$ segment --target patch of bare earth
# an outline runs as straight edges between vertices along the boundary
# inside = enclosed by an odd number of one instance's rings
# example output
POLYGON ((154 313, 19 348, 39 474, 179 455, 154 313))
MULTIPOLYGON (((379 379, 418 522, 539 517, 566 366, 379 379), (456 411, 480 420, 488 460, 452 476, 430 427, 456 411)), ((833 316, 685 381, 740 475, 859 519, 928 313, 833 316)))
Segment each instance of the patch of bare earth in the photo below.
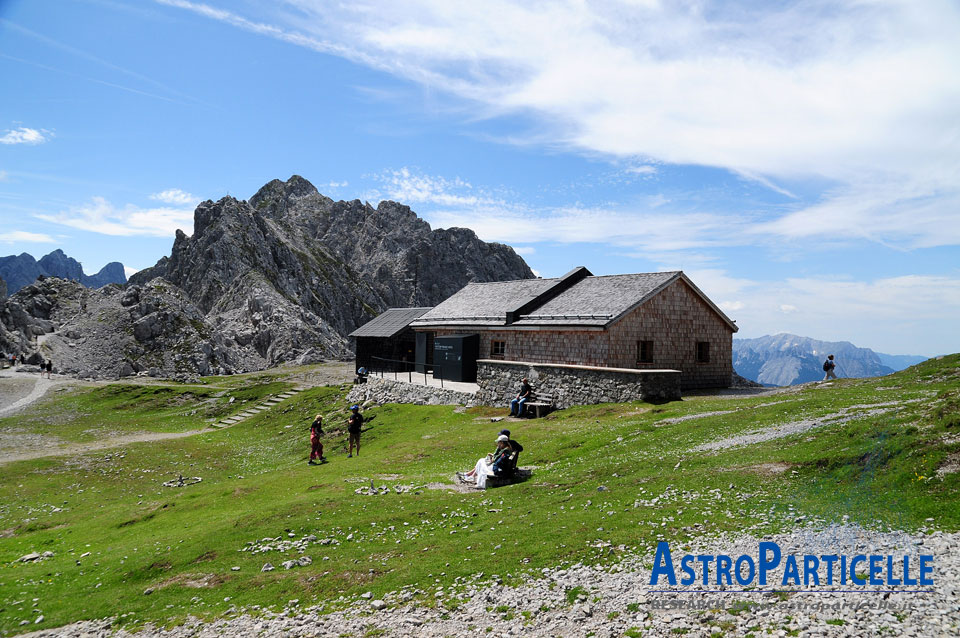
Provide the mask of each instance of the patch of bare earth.
POLYGON ((735 471, 745 471, 754 473, 763 476, 776 476, 784 473, 793 468, 792 464, 772 462, 747 466, 743 466, 731 469, 735 471))
POLYGON ((956 452, 947 456, 947 457, 937 470, 936 475, 941 478, 947 475, 960 472, 960 452, 956 452))
POLYGON ((217 574, 180 574, 159 583, 154 589, 162 589, 174 585, 178 585, 187 588, 211 588, 216 587, 224 583, 226 579, 223 575, 217 574))

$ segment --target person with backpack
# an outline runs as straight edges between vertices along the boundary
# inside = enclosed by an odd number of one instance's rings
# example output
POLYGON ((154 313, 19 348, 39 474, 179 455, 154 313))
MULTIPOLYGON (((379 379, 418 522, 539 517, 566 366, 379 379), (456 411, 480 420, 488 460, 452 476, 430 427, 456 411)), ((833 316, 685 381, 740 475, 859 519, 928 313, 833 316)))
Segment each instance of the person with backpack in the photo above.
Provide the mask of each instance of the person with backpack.
POLYGON ((363 417, 359 411, 360 405, 354 405, 350 407, 351 413, 348 419, 347 429, 348 431, 348 458, 352 458, 354 445, 356 445, 356 453, 359 457, 360 445, 360 437, 363 421, 363 417))
POLYGON ((824 381, 831 379, 838 379, 834 371, 836 365, 834 359, 834 355, 830 354, 824 362, 823 365, 823 369, 825 373, 824 381))
POLYGON ((311 449, 309 465, 316 465, 318 460, 321 463, 327 461, 323 455, 323 446, 320 437, 324 434, 322 428, 322 416, 318 413, 310 427, 310 435, 311 449))

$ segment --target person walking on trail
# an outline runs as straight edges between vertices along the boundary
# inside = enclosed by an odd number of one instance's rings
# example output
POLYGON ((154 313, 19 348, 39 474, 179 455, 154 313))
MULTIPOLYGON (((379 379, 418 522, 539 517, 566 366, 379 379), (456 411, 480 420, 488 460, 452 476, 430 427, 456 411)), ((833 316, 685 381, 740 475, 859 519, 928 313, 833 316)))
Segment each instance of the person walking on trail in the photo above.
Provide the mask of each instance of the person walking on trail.
POLYGON ((532 395, 532 389, 527 378, 523 378, 521 386, 516 397, 511 401, 510 408, 510 416, 522 417, 525 403, 532 395))
POLYGON ((310 459, 307 464, 316 465, 318 460, 321 463, 327 461, 323 455, 323 446, 320 437, 324 434, 322 428, 322 416, 318 413, 310 427, 310 436, 311 448, 310 459))
POLYGON ((363 417, 359 411, 360 405, 354 405, 350 407, 351 413, 348 419, 347 429, 348 431, 348 459, 353 456, 354 445, 356 445, 356 453, 359 457, 360 445, 360 437, 363 421, 363 417))
POLYGON ((838 379, 834 371, 836 366, 834 359, 834 355, 830 354, 824 362, 823 367, 825 374, 824 381, 831 379, 838 379))

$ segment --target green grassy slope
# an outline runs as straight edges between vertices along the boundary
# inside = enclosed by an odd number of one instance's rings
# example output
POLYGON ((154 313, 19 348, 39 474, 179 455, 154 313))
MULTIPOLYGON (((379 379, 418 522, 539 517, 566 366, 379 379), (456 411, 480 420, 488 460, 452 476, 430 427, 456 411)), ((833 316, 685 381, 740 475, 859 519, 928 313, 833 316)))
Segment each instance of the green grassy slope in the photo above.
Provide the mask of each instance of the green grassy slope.
MULTIPOLYGON (((536 465, 533 480, 484 492, 461 493, 423 487, 431 483, 449 483, 454 470, 466 469, 489 450, 502 424, 489 421, 504 410, 389 405, 367 411, 377 416, 364 436, 362 456, 346 459, 343 434, 329 433, 325 442, 329 464, 308 467, 308 424, 315 412, 327 415, 328 431, 347 417, 340 388, 313 388, 230 429, 161 443, 146 443, 80 457, 27 461, 0 466, 0 632, 11 633, 125 613, 120 622, 175 621, 189 613, 212 617, 234 607, 283 607, 290 599, 336 607, 338 597, 370 591, 377 595, 414 585, 431 601, 435 588, 479 572, 504 576, 579 561, 615 561, 621 552, 650 548, 659 540, 681 541, 720 531, 750 529, 765 532, 789 528, 799 516, 912 529, 932 518, 940 530, 960 529, 960 472, 937 476, 936 469, 960 456, 960 356, 954 355, 879 379, 853 379, 772 396, 745 398, 697 397, 663 405, 636 403, 572 408, 541 419, 510 424, 514 437, 525 446, 520 465, 536 465), (716 452, 691 452, 694 446, 754 430, 842 413, 854 418, 787 437, 716 452), (305 550, 313 564, 285 571, 279 563, 302 554, 278 545, 313 535, 305 550), (410 492, 371 496, 354 494, 373 479, 376 484, 414 486, 410 492), (178 490, 160 486, 178 474, 203 477, 202 483, 178 490), (20 564, 16 558, 33 551, 55 553, 44 561, 20 564), (241 550, 259 545, 275 548, 261 553, 241 550), (260 572, 267 561, 278 569, 260 572)), ((58 428, 77 440, 101 426, 112 431, 191 428, 209 417, 202 406, 223 407, 223 400, 195 387, 148 388, 119 385, 73 393, 36 406, 17 426, 44 431, 44 419, 66 411, 77 416, 58 428)), ((277 392, 282 381, 271 377, 241 388, 253 399, 277 392)))

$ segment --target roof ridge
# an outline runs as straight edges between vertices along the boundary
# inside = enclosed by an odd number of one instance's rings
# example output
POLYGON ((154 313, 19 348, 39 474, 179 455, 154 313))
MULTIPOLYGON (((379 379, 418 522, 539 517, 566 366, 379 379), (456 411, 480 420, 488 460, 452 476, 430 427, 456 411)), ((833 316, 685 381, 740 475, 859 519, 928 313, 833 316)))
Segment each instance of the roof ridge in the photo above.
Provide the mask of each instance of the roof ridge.
POLYGON ((532 278, 509 280, 498 281, 482 282, 468 282, 467 286, 480 285, 496 284, 513 283, 525 282, 540 281, 547 281, 554 280, 560 278, 549 278, 535 277, 537 278, 532 278))
POLYGON ((673 275, 684 271, 681 270, 673 270, 669 271, 646 272, 640 273, 625 273, 601 275, 592 275, 584 279, 595 279, 611 277, 625 277, 641 275, 664 275, 666 274, 673 275))

